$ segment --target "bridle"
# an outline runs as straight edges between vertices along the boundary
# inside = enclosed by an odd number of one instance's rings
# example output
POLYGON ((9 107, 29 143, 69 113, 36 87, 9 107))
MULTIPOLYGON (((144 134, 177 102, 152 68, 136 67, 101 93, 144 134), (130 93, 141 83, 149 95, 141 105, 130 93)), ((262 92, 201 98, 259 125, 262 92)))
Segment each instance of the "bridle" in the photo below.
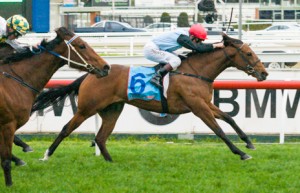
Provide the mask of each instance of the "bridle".
POLYGON ((242 52, 242 47, 246 44, 244 43, 239 47, 237 47, 231 44, 231 46, 235 48, 237 50, 236 54, 237 52, 241 57, 243 60, 247 65, 246 67, 239 65, 235 62, 232 59, 226 52, 224 48, 223 51, 226 57, 230 62, 231 63, 233 63, 237 68, 241 69, 247 73, 247 74, 251 74, 255 73, 255 69, 253 68, 258 64, 256 63, 260 62, 260 60, 259 58, 256 62, 252 63, 246 58, 243 51, 242 52))
POLYGON ((68 59, 66 59, 68 62, 68 66, 70 66, 70 62, 71 62, 79 66, 81 66, 85 67, 88 71, 89 72, 91 72, 96 68, 94 67, 90 64, 87 63, 84 59, 77 51, 72 45, 71 43, 79 36, 75 35, 69 40, 70 41, 64 40, 64 41, 66 44, 68 48, 68 59), (71 56, 70 57, 71 51, 70 53, 70 48, 72 49, 83 62, 84 64, 79 63, 71 60, 70 58, 71 56))
POLYGON ((46 51, 51 54, 68 62, 68 66, 70 66, 70 63, 73 63, 79 66, 84 67, 90 72, 94 70, 95 69, 92 65, 87 63, 84 59, 77 51, 72 45, 71 43, 79 36, 75 35, 69 40, 64 40, 68 48, 68 58, 65 57, 53 51, 49 50, 48 50, 44 47, 40 45, 37 47, 40 48, 42 50, 46 51), (83 62, 84 63, 80 63, 70 59, 71 55, 70 48, 76 53, 83 62))
MULTIPOLYGON (((88 64, 86 61, 78 52, 73 46, 71 43, 77 38, 79 37, 78 35, 74 35, 70 40, 64 40, 68 48, 68 58, 65 57, 53 51, 49 50, 48 50, 44 47, 40 45, 37 47, 40 48, 42 50, 46 51, 51 54, 68 62, 68 66, 70 66, 71 63, 75 64, 78 66, 84 67, 89 72, 91 72, 96 69, 92 64, 88 64), (73 50, 82 61, 84 63, 80 63, 70 59, 71 57, 71 52, 70 48, 73 50)), ((108 73, 104 70, 102 70, 97 68, 97 70, 100 71, 101 75, 102 76, 108 75, 106 74, 108 73)))
MULTIPOLYGON (((85 67, 88 71, 89 72, 93 72, 91 71, 96 70, 100 72, 100 74, 102 77, 107 75, 108 74, 108 70, 104 70, 96 68, 90 64, 87 63, 84 59, 71 44, 78 36, 76 35, 69 40, 64 40, 68 48, 68 58, 65 57, 53 51, 49 50, 48 50, 44 47, 40 45, 38 46, 40 50, 37 52, 33 51, 31 47, 31 52, 35 54, 40 54, 41 50, 47 51, 49 53, 53 55, 66 61, 68 61, 68 65, 70 66, 70 63, 73 63, 79 66, 85 67), (71 54, 70 48, 74 51, 83 62, 83 64, 72 60, 70 58, 70 52, 71 54)), ((22 78, 19 78, 12 75, 6 72, 2 71, 0 71, 0 73, 1 73, 8 78, 10 78, 18 82, 22 85, 30 89, 36 93, 39 93, 39 90, 36 89, 27 83, 22 80, 22 78)))

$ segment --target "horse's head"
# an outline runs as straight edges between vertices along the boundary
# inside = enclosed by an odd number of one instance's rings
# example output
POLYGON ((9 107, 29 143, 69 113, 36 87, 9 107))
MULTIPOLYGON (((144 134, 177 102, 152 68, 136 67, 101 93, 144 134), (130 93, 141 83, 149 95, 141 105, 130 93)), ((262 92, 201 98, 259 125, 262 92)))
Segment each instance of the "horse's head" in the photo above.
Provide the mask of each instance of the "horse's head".
POLYGON ((107 64, 105 60, 98 55, 88 44, 79 37, 72 32, 71 32, 64 27, 59 28, 54 31, 58 34, 57 35, 56 39, 64 40, 63 43, 64 45, 61 51, 62 55, 66 58, 67 58, 69 62, 68 62, 70 66, 81 70, 87 71, 93 74, 97 74, 97 77, 102 77, 108 75, 108 74, 110 70, 110 65, 107 64))
POLYGON ((225 46, 224 51, 224 53, 229 61, 230 61, 230 65, 242 70, 248 74, 254 77, 259 81, 261 81, 265 80, 268 75, 268 74, 264 66, 258 57, 249 46, 248 44, 244 43, 240 40, 232 38, 231 38, 224 33, 222 34, 223 38, 223 41, 225 46))

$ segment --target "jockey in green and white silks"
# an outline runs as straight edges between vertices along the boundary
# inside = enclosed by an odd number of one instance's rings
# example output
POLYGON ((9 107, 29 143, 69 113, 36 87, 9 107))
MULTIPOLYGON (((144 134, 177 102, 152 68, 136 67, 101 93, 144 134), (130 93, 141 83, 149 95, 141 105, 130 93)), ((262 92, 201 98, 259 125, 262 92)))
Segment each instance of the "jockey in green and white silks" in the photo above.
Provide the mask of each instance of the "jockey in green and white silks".
POLYGON ((26 34, 29 30, 29 24, 27 20, 23 17, 19 15, 15 15, 6 20, 2 17, 0 15, 0 43, 4 43, 4 42, 12 46, 17 52, 21 52, 25 49, 24 47, 29 45, 21 44, 15 40, 21 36, 26 34))
POLYGON ((182 29, 178 29, 174 31, 164 33, 158 36, 153 37, 144 47, 144 54, 146 58, 154 62, 166 64, 165 66, 159 69, 153 77, 150 82, 159 87, 162 87, 161 83, 161 79, 169 72, 174 69, 175 70, 181 63, 181 59, 173 52, 183 47, 198 52, 209 52, 217 48, 223 48, 225 44, 221 43, 207 44, 202 43, 207 37, 207 33, 205 29, 202 25, 198 24, 194 24, 188 31, 182 29))

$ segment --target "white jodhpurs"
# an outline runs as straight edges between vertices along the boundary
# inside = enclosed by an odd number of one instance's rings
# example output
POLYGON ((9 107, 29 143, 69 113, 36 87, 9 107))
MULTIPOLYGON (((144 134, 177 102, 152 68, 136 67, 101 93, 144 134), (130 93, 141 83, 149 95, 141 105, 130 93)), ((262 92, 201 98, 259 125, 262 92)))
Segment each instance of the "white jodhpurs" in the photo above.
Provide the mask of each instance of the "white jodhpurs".
POLYGON ((181 63, 181 60, 176 54, 161 50, 160 50, 158 46, 151 41, 149 41, 144 47, 144 56, 149 60, 159 63, 169 63, 172 67, 174 71, 181 63))

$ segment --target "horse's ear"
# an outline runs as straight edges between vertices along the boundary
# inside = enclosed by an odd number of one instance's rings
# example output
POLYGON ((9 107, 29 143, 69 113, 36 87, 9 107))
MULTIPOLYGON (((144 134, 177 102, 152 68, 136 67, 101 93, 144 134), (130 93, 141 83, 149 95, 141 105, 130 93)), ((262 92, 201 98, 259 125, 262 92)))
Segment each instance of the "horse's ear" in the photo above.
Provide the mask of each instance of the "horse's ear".
POLYGON ((73 37, 74 35, 74 33, 70 31, 65 27, 60 27, 55 29, 56 34, 62 38, 63 39, 65 39, 65 36, 69 36, 73 37))
POLYGON ((54 30, 57 34, 60 28, 56 28, 56 29, 54 30))
POLYGON ((231 43, 229 43, 231 39, 226 33, 222 32, 223 41, 225 46, 225 47, 229 45, 231 43))
POLYGON ((222 36, 224 41, 230 39, 230 38, 226 33, 222 32, 222 36))
POLYGON ((54 31, 56 32, 57 36, 60 36, 60 28, 56 28, 54 31))
POLYGON ((58 33, 63 33, 64 34, 68 32, 67 28, 65 27, 58 27, 60 28, 56 28, 55 31, 58 35, 58 33))

